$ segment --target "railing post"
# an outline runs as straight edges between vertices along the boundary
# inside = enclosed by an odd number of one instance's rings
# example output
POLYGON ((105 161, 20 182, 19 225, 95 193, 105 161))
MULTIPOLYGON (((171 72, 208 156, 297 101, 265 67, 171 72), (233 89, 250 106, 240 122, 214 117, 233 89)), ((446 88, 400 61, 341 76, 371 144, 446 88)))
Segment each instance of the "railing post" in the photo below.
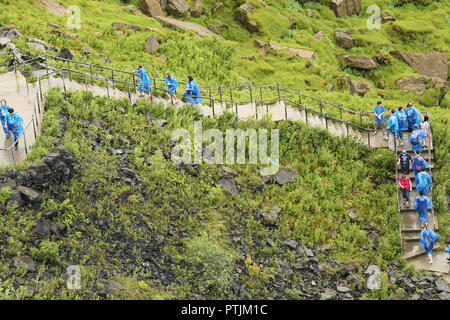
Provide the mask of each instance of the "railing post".
POLYGON ((360 114, 360 123, 362 126, 362 112, 358 113, 360 114))
POLYGON ((130 102, 131 104, 132 102, 131 95, 130 84, 128 81, 128 94, 130 102))
POLYGON ((88 91, 88 86, 87 81, 86 74, 84 74, 84 79, 86 91, 88 91))
POLYGON ((369 149, 371 145, 370 142, 370 132, 371 131, 367 130, 368 138, 368 145, 369 149))
POLYGON ((113 91, 115 89, 114 74, 114 69, 111 69, 112 77, 113 91))
POLYGON ((287 112, 286 100, 284 99, 285 114, 285 119, 287 120, 288 119, 287 112))
POLYGON ((327 113, 324 114, 325 121, 326 129, 328 129, 328 122, 327 113))
POLYGON ((13 66, 15 74, 17 75, 17 68, 16 64, 17 64, 15 55, 16 54, 12 53, 13 59, 13 66))
POLYGON ((61 76, 63 81, 63 88, 66 93, 65 78, 64 73, 64 69, 61 69, 60 72, 61 72, 61 76))
POLYGON ((33 129, 35 139, 37 139, 37 135, 35 121, 35 116, 33 113, 32 117, 33 129))
POLYGON ((22 134, 24 138, 25 153, 27 156, 28 152, 26 138, 25 130, 22 134))
POLYGON ((70 64, 70 60, 67 60, 68 67, 69 77, 70 81, 72 81, 71 73, 70 64))
POLYGON ((214 103, 214 98, 211 99, 212 107, 212 112, 213 118, 215 116, 215 112, 214 107, 215 106, 214 103))
POLYGON ((307 111, 306 106, 304 106, 305 116, 305 122, 308 123, 308 115, 307 111))
POLYGON ((230 91, 230 100, 233 101, 233 97, 232 90, 231 86, 229 87, 230 91))
POLYGON ((11 147, 10 151, 11 149, 11 151, 13 162, 14 168, 16 165, 14 152, 15 146, 14 148, 14 143, 11 147))
POLYGON ((48 64, 47 56, 45 56, 46 70, 46 74, 48 77, 49 73, 48 64))
POLYGON ((340 112, 340 119, 342 120, 343 119, 342 108, 342 104, 339 104, 340 112))
POLYGON ((92 74, 93 76, 92 71, 92 64, 89 64, 89 70, 91 78, 91 85, 93 85, 93 77, 92 74))
POLYGON ((277 86, 278 100, 280 101, 281 100, 280 97, 280 92, 279 83, 277 80, 277 86))
MULTIPOLYGON (((209 85, 209 93, 210 103, 210 107, 213 108, 212 100, 211 85, 209 85)), ((213 117, 214 115, 214 110, 213 112, 213 117)))
POLYGON ((250 99, 251 102, 253 100, 252 91, 252 85, 250 83, 249 87, 250 99))
POLYGON ((320 110, 321 115, 323 112, 323 108, 322 99, 319 100, 320 110))
POLYGON ((106 77, 105 79, 107 90, 107 94, 108 98, 110 98, 110 94, 109 89, 108 79, 106 77))

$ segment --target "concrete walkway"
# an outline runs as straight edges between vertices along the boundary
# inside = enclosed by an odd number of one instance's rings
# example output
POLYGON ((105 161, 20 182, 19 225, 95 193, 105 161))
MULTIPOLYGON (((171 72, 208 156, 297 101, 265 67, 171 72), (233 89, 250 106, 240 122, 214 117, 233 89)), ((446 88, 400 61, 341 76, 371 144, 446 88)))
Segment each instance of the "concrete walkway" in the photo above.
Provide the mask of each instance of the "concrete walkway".
MULTIPOLYGON (((0 99, 5 99, 8 105, 12 107, 22 117, 24 130, 27 124, 31 121, 33 112, 36 93, 36 84, 27 84, 25 79, 21 73, 8 72, 0 75, 0 99)), ((19 149, 13 152, 15 159, 19 162, 23 160, 25 156, 25 150, 24 137, 19 139, 19 149)), ((29 127, 24 133, 27 143, 27 147, 31 147, 35 140, 34 131, 31 123, 29 127)), ((0 165, 12 163, 13 160, 11 151, 2 151, 0 153, 0 165)), ((9 148, 12 143, 11 137, 7 139, 2 130, 0 132, 0 148, 9 148)), ((38 120, 39 125, 40 125, 43 109, 38 120)), ((36 126, 36 132, 39 133, 39 128, 36 126)))

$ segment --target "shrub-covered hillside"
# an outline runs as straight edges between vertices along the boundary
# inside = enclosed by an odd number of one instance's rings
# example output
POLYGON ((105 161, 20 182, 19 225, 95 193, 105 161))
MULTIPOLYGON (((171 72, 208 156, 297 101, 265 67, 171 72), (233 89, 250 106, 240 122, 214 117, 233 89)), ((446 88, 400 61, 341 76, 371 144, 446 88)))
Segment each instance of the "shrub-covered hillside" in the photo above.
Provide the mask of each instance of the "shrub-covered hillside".
MULTIPOLYGON (((46 99, 46 128, 30 156, 36 164, 20 172, 6 171, 0 178, 8 185, 1 189, 1 231, 0 278, 3 297, 10 298, 97 298, 112 293, 121 298, 232 298, 320 298, 325 287, 339 284, 356 288, 351 297, 371 297, 374 293, 366 293, 364 269, 372 262, 387 270, 389 262, 399 256, 398 226, 393 185, 389 180, 393 163, 392 152, 386 150, 370 151, 350 139, 340 140, 323 131, 313 130, 301 123, 237 122, 231 113, 216 119, 203 119, 203 128, 276 128, 280 129, 280 166, 299 172, 295 181, 283 185, 267 182, 258 174, 258 165, 235 165, 230 168, 217 165, 174 165, 170 158, 173 143, 170 139, 173 130, 181 127, 192 130, 192 121, 202 118, 194 108, 185 106, 179 110, 145 103, 133 106, 126 101, 93 98, 90 93, 70 93, 65 96, 54 89, 46 99), (64 275, 68 265, 81 266, 83 287, 78 291, 66 290, 64 275), (25 183, 43 191, 38 197, 25 198, 17 204, 13 181, 17 184, 25 183), (24 255, 32 258, 31 270, 15 260, 24 255), (45 165, 59 173, 45 177, 45 165), (122 289, 116 292, 111 289, 115 285, 122 289), (223 180, 227 181, 227 188, 222 188, 223 180), (161 127, 162 118, 168 123, 161 127), (39 284, 34 284, 39 273, 39 284)), ((397 287, 385 283, 382 291, 386 299, 397 287)))

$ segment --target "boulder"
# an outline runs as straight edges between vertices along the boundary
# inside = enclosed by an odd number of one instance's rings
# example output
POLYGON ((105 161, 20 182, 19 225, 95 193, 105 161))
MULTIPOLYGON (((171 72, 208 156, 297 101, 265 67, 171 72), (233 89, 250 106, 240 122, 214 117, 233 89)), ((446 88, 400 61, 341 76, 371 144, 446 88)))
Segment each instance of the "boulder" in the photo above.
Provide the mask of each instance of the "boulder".
POLYGON ((11 41, 21 37, 23 36, 21 34, 17 29, 8 27, 4 27, 0 29, 0 38, 1 38, 5 37, 10 39, 11 41))
POLYGON ((337 292, 334 290, 330 288, 326 288, 324 292, 321 295, 321 299, 325 300, 329 300, 333 299, 337 296, 337 292))
POLYGON ((256 59, 255 58, 255 56, 253 55, 245 55, 240 57, 243 59, 252 60, 256 59))
POLYGON ((29 256, 18 256, 13 258, 13 263, 16 268, 26 268, 27 270, 32 272, 36 271, 36 265, 32 258, 29 256))
POLYGON ((189 11, 189 6, 185 0, 167 0, 166 12, 173 15, 180 15, 185 13, 189 11))
POLYGON ((90 56, 92 49, 90 47, 86 46, 84 47, 83 48, 83 54, 87 56, 88 57, 90 56))
POLYGON ((5 37, 1 37, 0 40, 0 50, 4 48, 10 43, 11 43, 12 40, 9 38, 5 37))
POLYGON ((277 224, 278 216, 282 209, 277 206, 273 206, 268 212, 261 213, 262 221, 265 225, 271 226, 275 226, 277 224))
POLYGON ((340 47, 347 49, 348 49, 352 48, 353 44, 352 32, 351 30, 347 30, 337 29, 339 30, 335 30, 335 32, 336 44, 340 47))
POLYGON ((373 59, 369 57, 352 54, 341 54, 341 56, 344 61, 347 65, 351 67, 360 69, 369 70, 376 68, 376 64, 373 60, 373 59))
POLYGON ((305 11, 307 16, 310 17, 314 16, 313 15, 313 13, 310 9, 306 9, 306 11, 305 11))
POLYGON ((279 185, 283 185, 290 182, 294 181, 298 174, 297 172, 289 169, 283 168, 274 176, 275 180, 279 185))
POLYGON ((237 194, 239 191, 234 181, 234 180, 227 178, 221 178, 218 182, 219 186, 220 185, 226 190, 232 194, 237 194))
POLYGON ((328 83, 327 86, 327 91, 329 92, 333 90, 334 89, 334 85, 330 83, 328 83))
POLYGON ((314 57, 314 51, 305 49, 296 48, 288 47, 284 47, 285 51, 294 55, 298 56, 298 57, 310 59, 314 57))
POLYGON ((448 65, 447 54, 443 52, 432 52, 420 54, 420 53, 409 52, 395 51, 391 51, 390 54, 395 57, 402 60, 412 67, 420 74, 425 76, 437 78, 446 81, 448 74, 448 65))
POLYGON ((164 14, 160 4, 158 0, 139 0, 139 7, 142 11, 145 14, 151 17, 163 16, 164 14))
POLYGON ((201 16, 203 12, 204 9, 202 5, 202 1, 200 0, 193 0, 191 4, 191 7, 190 14, 192 17, 197 18, 201 16))
POLYGON ((234 176, 238 176, 238 173, 234 170, 233 169, 226 166, 221 166, 222 171, 227 174, 234 176))
POLYGON ((424 76, 406 76, 401 78, 396 81, 396 85, 406 92, 413 92, 420 96, 423 95, 428 87, 432 87, 436 85, 440 87, 440 88, 444 88, 446 82, 440 79, 435 78, 431 78, 424 76))
POLYGON ((60 50, 59 57, 65 59, 71 60, 73 59, 73 55, 70 51, 70 50, 65 47, 62 47, 60 50))
POLYGON ((440 292, 443 292, 450 293, 450 291, 448 287, 447 283, 442 280, 438 279, 435 280, 435 285, 436 289, 440 292))
POLYGON ((324 35, 325 35, 323 31, 320 31, 318 32, 312 37, 318 40, 323 40, 324 35))
POLYGON ((152 35, 145 43, 145 49, 144 47, 145 52, 150 53, 156 52, 160 49, 160 45, 158 39, 154 36, 156 35, 152 35))
POLYGON ((249 31, 253 33, 258 32, 259 30, 258 24, 255 20, 251 20, 249 16, 253 11, 254 7, 248 2, 247 2, 243 4, 235 11, 235 19, 239 22, 249 31))
POLYGON ((110 294, 114 293, 115 290, 123 290, 124 288, 122 284, 116 281, 110 280, 101 280, 100 283, 102 284, 103 288, 106 292, 106 293, 110 294))
POLYGON ((336 17, 341 17, 345 15, 359 14, 361 10, 361 0, 333 0, 331 4, 331 8, 334 12, 336 17))
POLYGON ((159 0, 160 5, 163 11, 165 11, 167 8, 167 4, 168 0, 159 0))
POLYGON ((34 202, 40 195, 41 194, 37 191, 31 188, 23 186, 20 186, 16 188, 21 194, 23 199, 24 199, 30 202, 34 202))
POLYGON ((395 17, 384 12, 383 11, 380 15, 380 17, 383 23, 390 21, 396 21, 396 18, 395 17))
MULTIPOLYGON (((204 37, 217 36, 216 34, 207 28, 202 25, 192 22, 187 22, 167 17, 159 16, 155 18, 165 27, 175 29, 187 30, 196 32, 199 36, 204 37)), ((221 35, 218 37, 222 39, 221 35)))
POLYGON ((377 87, 381 89, 384 89, 385 87, 385 81, 383 80, 379 80, 377 84, 377 87))
POLYGON ((371 85, 367 82, 363 80, 351 80, 349 81, 350 87, 350 94, 353 95, 356 93, 357 94, 361 96, 365 96, 363 95, 368 91, 372 89, 371 85))

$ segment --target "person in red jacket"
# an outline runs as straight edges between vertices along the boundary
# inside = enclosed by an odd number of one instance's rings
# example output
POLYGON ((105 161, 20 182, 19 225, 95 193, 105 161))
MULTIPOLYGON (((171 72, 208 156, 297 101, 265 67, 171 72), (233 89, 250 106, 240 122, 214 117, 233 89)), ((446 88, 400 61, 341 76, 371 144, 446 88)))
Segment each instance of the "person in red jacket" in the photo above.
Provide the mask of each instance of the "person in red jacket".
POLYGON ((403 195, 404 200, 403 204, 407 207, 405 208, 409 208, 409 196, 410 192, 412 189, 412 185, 410 179, 407 175, 406 172, 403 172, 401 177, 399 178, 399 182, 400 188, 402 192, 402 197, 403 195))

